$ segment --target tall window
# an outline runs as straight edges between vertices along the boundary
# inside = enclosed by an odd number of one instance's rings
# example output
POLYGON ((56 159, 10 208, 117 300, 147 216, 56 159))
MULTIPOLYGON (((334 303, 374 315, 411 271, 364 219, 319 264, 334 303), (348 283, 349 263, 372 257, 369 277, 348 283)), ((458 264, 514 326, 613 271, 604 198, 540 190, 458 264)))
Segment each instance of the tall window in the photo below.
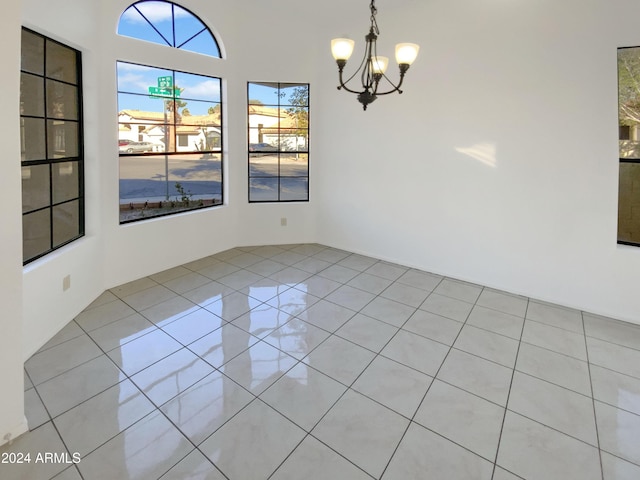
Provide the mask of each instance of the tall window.
POLYGON ((248 82, 249 198, 249 202, 268 202, 309 201, 309 84, 294 83, 248 82))
MULTIPOLYGON (((117 62, 120 177, 120 223, 124 223, 219 205, 223 200, 222 161, 222 103, 220 78, 125 62, 117 62)), ((135 3, 125 10, 118 25, 119 34, 213 57, 220 57, 220 49, 210 30, 191 12, 171 2, 143 0, 135 3)))
POLYGON ((82 126, 81 57, 78 51, 23 27, 22 31, 20 112, 23 224, 23 260, 26 264, 84 235, 83 149, 82 126))
POLYGON ((640 246, 640 47, 618 48, 619 116, 619 193, 618 216, 618 243, 640 246))

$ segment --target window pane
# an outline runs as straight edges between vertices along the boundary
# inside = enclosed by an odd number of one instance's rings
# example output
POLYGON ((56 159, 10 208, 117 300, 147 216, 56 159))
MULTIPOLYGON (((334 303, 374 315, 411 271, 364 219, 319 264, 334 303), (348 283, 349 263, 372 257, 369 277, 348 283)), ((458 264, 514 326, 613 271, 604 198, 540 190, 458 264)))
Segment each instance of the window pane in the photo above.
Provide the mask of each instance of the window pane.
POLYGON ((119 140, 119 154, 135 154, 151 152, 162 152, 166 149, 163 143, 164 138, 160 138, 157 143, 150 141, 132 141, 124 142, 120 145, 121 142, 119 140))
POLYGON ((180 98, 184 100, 200 100, 220 103, 220 79, 218 78, 179 72, 175 72, 175 86, 181 88, 180 98))
POLYGON ((177 127, 177 133, 179 138, 178 151, 220 151, 221 147, 221 136, 220 129, 216 127, 212 127, 181 125, 177 127))
POLYGON ((168 194, 168 188, 166 178, 166 167, 165 156, 129 156, 125 157, 121 156, 119 161, 120 169, 120 203, 139 202, 165 200, 168 194))
POLYGON ((118 93, 119 122, 148 123, 165 123, 166 105, 167 100, 159 97, 153 97, 124 93, 118 93))
POLYGON ((50 184, 49 165, 36 165, 32 166, 22 166, 22 213, 42 208, 50 204, 50 184))
POLYGON ((54 248, 71 240, 79 236, 79 201, 75 200, 52 208, 53 212, 53 246, 54 248))
POLYGON ((308 106, 308 102, 309 88, 308 84, 294 84, 289 83, 285 84, 281 84, 280 95, 281 100, 279 104, 288 106, 292 105, 304 107, 308 106))
POLYGON ((48 151, 48 158, 53 159, 59 158, 74 157, 78 157, 78 123, 76 122, 53 120, 47 120, 48 151))
POLYGON ((170 70, 140 65, 124 62, 117 62, 118 92, 137 93, 147 96, 150 94, 149 87, 158 88, 166 88, 161 80, 162 87, 159 84, 159 80, 168 77, 173 77, 173 72, 170 70))
POLYGON ((284 151, 307 151, 308 139, 308 131, 304 129, 280 129, 280 134, 279 139, 280 145, 280 149, 284 151))
POLYGON ((50 227, 50 210, 46 209, 40 211, 23 215, 23 261, 25 262, 50 250, 51 246, 50 227))
POLYGON ((619 183, 618 232, 618 241, 636 243, 640 243, 640 163, 620 162, 619 183))
POLYGON ((35 116, 44 116, 44 81, 42 77, 35 76, 30 74, 22 73, 21 76, 21 84, 20 88, 21 93, 20 100, 20 112, 22 115, 35 116))
POLYGON ((279 172, 278 162, 278 158, 277 154, 250 154, 249 163, 249 173, 250 177, 267 176, 277 176, 279 172))
POLYGON ((180 47, 181 49, 220 58, 221 56, 217 43, 208 30, 202 32, 192 39, 185 43, 180 47))
POLYGON ((177 152, 197 152, 205 149, 205 135, 199 127, 193 126, 178 126, 176 130, 177 134, 177 152))
POLYGON ((191 38, 198 34, 201 31, 206 28, 199 19, 183 8, 177 5, 174 5, 174 24, 176 35, 175 47, 179 47, 191 38))
POLYGON ((120 157, 120 221, 125 222, 175 213, 196 208, 222 204, 222 170, 221 155, 207 153, 194 155, 176 155, 145 157, 120 157))
POLYGON ((52 41, 47 41, 46 48, 46 76, 52 78, 74 84, 77 83, 76 56, 76 51, 52 41))
POLYGON ((178 102, 179 121, 184 124, 192 124, 218 126, 221 124, 220 113, 220 103, 180 99, 179 104, 178 102))
MULTIPOLYGON (((143 22, 147 24, 149 22, 161 33, 165 40, 162 41, 164 44, 166 40, 170 46, 175 46, 173 34, 173 22, 172 3, 161 1, 146 1, 136 3, 135 6, 142 14, 147 19, 143 22)), ((136 35, 133 35, 137 38, 140 38, 136 35)))
POLYGON ((44 38, 40 36, 23 29, 22 32, 21 59, 21 69, 30 72, 42 75, 44 72, 44 38))
POLYGON ((41 160, 46 158, 45 139, 45 122, 43 119, 29 118, 21 118, 21 157, 22 161, 41 160))
POLYGON ((283 119, 281 123, 281 128, 308 128, 308 114, 309 108, 301 106, 288 106, 286 107, 281 107, 280 111, 280 115, 283 119))
POLYGON ((79 174, 79 169, 78 162, 72 162, 56 163, 52 165, 52 177, 53 199, 53 203, 59 203, 79 197, 79 184, 78 180, 79 174))
POLYGON ((181 185, 185 192, 191 194, 193 199, 202 198, 209 196, 219 196, 221 193, 221 163, 219 155, 211 155, 207 157, 199 155, 170 155, 168 163, 169 169, 169 179, 171 195, 178 195, 181 189, 176 187, 177 182, 181 185))
POLYGON ((640 90, 637 85, 640 80, 640 47, 618 49, 618 95, 619 117, 619 140, 620 158, 640 158, 640 119, 640 90))
POLYGON ((285 201, 308 201, 308 178, 281 178, 280 185, 280 200, 285 201))
POLYGON ((118 27, 118 34, 159 44, 170 45, 169 40, 162 37, 144 18, 137 9, 131 6, 122 15, 118 27))
POLYGON ((125 83, 125 87, 118 86, 120 91, 127 88, 126 83, 141 72, 145 83, 153 81, 162 86, 154 87, 154 92, 167 91, 172 96, 176 91, 179 96, 174 99, 157 95, 122 93, 118 94, 119 114, 119 139, 131 142, 150 142, 153 147, 149 149, 136 148, 131 143, 119 142, 119 153, 136 153, 144 151, 165 152, 199 152, 221 148, 220 137, 221 111, 220 102, 208 101, 182 97, 185 91, 191 92, 192 97, 220 99, 220 79, 198 75, 182 73, 149 67, 143 67, 139 71, 132 65, 118 62, 119 80, 125 83), (125 75, 125 71, 130 71, 130 75, 125 75))
POLYGON ((249 83, 248 88, 248 94, 249 104, 266 105, 278 105, 279 101, 278 92, 278 83, 263 82, 265 83, 249 83))
POLYGON ((77 87, 51 80, 47 80, 47 117, 75 120, 78 118, 78 107, 77 100, 78 92, 77 87))
POLYGON ((277 127, 271 128, 262 126, 257 128, 249 128, 249 151, 277 151, 278 147, 278 131, 277 127))
POLYGON ((249 200, 253 202, 268 201, 278 201, 278 178, 249 178, 249 185, 250 190, 249 195, 249 200))
POLYGON ((280 154, 280 175, 284 177, 304 176, 308 176, 308 155, 304 154, 280 154))

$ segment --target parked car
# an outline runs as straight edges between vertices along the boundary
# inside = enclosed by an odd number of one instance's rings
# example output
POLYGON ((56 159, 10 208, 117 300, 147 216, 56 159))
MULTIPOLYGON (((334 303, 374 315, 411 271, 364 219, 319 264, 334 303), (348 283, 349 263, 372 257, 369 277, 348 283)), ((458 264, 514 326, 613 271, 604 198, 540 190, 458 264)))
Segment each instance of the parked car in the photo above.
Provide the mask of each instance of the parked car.
POLYGON ((151 142, 131 142, 125 145, 119 146, 119 153, 138 153, 149 152, 154 151, 154 147, 155 145, 151 142))
POLYGON ((119 147, 127 145, 132 142, 132 140, 126 139, 119 139, 118 142, 119 147))
POLYGON ((249 151, 252 152, 275 152, 277 151, 277 147, 267 143, 253 143, 249 144, 249 151))

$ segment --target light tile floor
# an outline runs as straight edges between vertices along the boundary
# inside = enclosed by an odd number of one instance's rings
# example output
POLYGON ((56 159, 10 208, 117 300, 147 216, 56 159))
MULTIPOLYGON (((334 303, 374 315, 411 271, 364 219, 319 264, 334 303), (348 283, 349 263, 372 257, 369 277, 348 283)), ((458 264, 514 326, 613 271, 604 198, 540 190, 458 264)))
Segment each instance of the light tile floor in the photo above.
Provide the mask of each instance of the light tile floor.
POLYGON ((31 431, 0 451, 31 454, 31 464, 0 464, 0 479, 47 479, 321 479, 456 479, 640 480, 640 327, 449 279, 316 244, 236 248, 114 288, 104 293, 25 364, 26 409, 31 431), (37 454, 69 454, 52 463, 36 462, 37 454), (81 461, 74 465, 72 454, 79 453, 81 461))

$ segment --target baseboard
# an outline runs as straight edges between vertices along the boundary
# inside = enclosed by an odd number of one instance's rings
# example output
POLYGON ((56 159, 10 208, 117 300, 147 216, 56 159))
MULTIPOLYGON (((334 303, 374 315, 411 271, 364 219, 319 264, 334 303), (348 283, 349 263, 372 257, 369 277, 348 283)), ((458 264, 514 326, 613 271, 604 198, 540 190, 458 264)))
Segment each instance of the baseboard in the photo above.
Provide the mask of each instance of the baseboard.
POLYGON ((4 445, 4 444, 13 442, 17 438, 29 430, 27 421, 26 417, 23 417, 23 421, 18 425, 13 428, 8 432, 5 432, 0 439, 0 446, 4 445))

